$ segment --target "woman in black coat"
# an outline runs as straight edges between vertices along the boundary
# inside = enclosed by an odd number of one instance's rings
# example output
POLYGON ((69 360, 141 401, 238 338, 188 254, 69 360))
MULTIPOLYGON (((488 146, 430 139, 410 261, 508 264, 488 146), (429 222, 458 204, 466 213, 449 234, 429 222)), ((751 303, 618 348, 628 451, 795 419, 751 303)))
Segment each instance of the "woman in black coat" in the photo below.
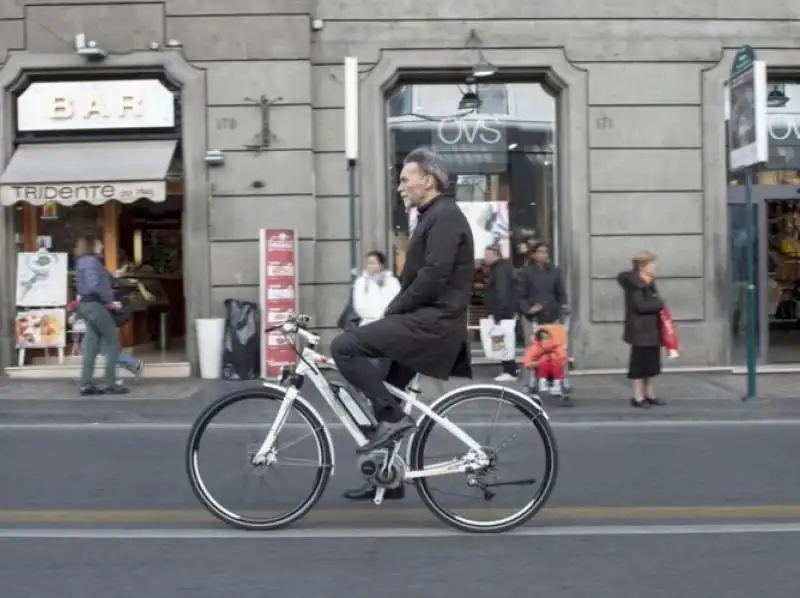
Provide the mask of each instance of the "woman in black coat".
POLYGON ((650 252, 642 252, 633 257, 633 270, 619 273, 618 282, 624 291, 625 309, 625 319, 623 340, 631 346, 628 374, 628 378, 633 381, 633 397, 630 404, 635 407, 648 407, 652 405, 663 405, 664 401, 656 398, 653 386, 653 378, 661 373, 661 357, 662 341, 660 321, 660 313, 665 304, 658 292, 654 278, 656 256, 650 252))

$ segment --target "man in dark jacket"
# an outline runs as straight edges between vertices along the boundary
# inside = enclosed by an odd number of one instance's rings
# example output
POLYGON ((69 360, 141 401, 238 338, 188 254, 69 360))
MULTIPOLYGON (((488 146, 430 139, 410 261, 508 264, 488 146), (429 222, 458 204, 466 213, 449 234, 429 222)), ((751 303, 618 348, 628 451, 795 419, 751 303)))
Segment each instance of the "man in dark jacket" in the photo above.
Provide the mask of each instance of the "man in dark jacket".
MULTIPOLYGON (((488 246, 485 251, 484 260, 489 270, 489 274, 484 293, 484 300, 488 314, 498 326, 502 320, 515 320, 518 312, 518 300, 515 274, 513 266, 509 260, 503 258, 500 246, 488 246)), ((516 362, 514 358, 502 362, 503 373, 495 378, 495 381, 514 381, 518 375, 516 362)))
MULTIPOLYGON (((370 363, 370 359, 384 357, 392 361, 387 382, 403 389, 416 373, 445 380, 452 376, 471 377, 470 350, 468 343, 467 312, 472 290, 474 267, 473 239, 469 223, 453 199, 443 194, 448 185, 448 177, 438 155, 426 148, 411 151, 405 160, 398 189, 404 201, 418 212, 417 225, 408 243, 404 268, 401 277, 401 291, 389 305, 382 319, 342 333, 331 343, 331 354, 342 376, 372 401, 379 425, 366 445, 357 450, 362 453, 386 446, 414 427, 414 421, 404 414, 400 404, 386 389, 378 372, 370 363)), ((350 499, 368 499, 374 498, 374 488, 369 486, 345 494, 350 499)), ((396 491, 387 490, 384 498, 400 498, 404 492, 401 485, 396 491)))
POLYGON ((551 264, 548 244, 541 242, 536 242, 533 247, 533 263, 523 268, 520 274, 520 306, 521 312, 524 317, 523 324, 527 343, 529 341, 532 331, 532 319, 537 319, 540 324, 548 324, 557 322, 568 308, 568 300, 562 275, 559 269, 551 264))

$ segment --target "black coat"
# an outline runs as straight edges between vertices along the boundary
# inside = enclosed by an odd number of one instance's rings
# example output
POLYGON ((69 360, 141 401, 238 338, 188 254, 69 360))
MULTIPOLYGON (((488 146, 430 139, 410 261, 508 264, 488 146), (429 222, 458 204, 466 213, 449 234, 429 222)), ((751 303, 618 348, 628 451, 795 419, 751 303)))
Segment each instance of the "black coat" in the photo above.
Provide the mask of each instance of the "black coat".
POLYGON ((382 355, 423 375, 446 380, 451 376, 471 377, 470 349, 468 341, 467 312, 472 292, 474 271, 474 251, 472 234, 468 221, 451 197, 440 196, 419 210, 418 222, 407 246, 405 264, 401 278, 401 291, 388 307, 384 318, 360 327, 355 332, 366 345, 379 351, 382 355))
POLYGON ((542 323, 551 323, 557 321, 562 316, 562 306, 568 304, 568 299, 561 270, 553 265, 540 266, 536 264, 532 264, 523 268, 520 273, 519 304, 521 313, 529 318, 536 317, 542 323), (537 303, 542 305, 542 310, 537 314, 531 316, 527 313, 530 308, 537 303))
POLYGON ((496 322, 515 318, 518 312, 518 300, 516 278, 513 266, 509 260, 502 259, 489 266, 489 275, 485 290, 484 301, 489 315, 493 317, 496 322))
POLYGON ((619 274, 617 279, 624 292, 625 308, 625 319, 623 340, 632 346, 645 347, 660 347, 662 343, 659 313, 665 304, 659 295, 657 288, 654 282, 649 283, 643 282, 637 272, 631 271, 626 271, 619 274))

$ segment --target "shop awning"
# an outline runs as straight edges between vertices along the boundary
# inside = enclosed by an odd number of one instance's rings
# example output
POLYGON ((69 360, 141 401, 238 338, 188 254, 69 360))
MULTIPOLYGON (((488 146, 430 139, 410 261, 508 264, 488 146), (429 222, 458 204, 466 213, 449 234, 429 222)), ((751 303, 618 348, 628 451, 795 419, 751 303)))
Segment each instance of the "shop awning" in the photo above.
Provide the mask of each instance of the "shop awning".
POLYGON ((113 199, 128 204, 143 198, 157 203, 166 201, 166 176, 175 151, 177 140, 154 140, 147 141, 50 143, 20 145, 0 178, 0 202, 6 207, 21 201, 39 206, 52 201, 68 206, 83 201, 97 206, 113 199))

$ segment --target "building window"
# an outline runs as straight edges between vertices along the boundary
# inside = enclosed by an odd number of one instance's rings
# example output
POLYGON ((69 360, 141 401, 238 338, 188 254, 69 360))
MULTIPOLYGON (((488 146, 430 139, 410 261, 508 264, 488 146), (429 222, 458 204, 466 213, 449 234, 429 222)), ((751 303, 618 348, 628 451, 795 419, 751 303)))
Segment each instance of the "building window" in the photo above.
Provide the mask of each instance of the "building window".
POLYGON ((410 151, 421 146, 431 147, 442 155, 448 167, 452 193, 473 227, 476 267, 474 296, 470 324, 474 326, 483 314, 483 270, 480 264, 487 244, 499 243, 507 257, 519 268, 528 261, 530 244, 537 239, 551 244, 554 260, 559 261, 555 239, 558 208, 554 190, 554 176, 556 164, 556 98, 542 84, 532 82, 482 85, 477 88, 482 105, 470 114, 458 108, 465 86, 446 83, 401 85, 387 95, 390 199, 389 222, 395 271, 403 269, 410 219, 396 189, 403 160, 410 151), (412 99, 412 109, 408 113, 398 110, 398 94, 412 99))

